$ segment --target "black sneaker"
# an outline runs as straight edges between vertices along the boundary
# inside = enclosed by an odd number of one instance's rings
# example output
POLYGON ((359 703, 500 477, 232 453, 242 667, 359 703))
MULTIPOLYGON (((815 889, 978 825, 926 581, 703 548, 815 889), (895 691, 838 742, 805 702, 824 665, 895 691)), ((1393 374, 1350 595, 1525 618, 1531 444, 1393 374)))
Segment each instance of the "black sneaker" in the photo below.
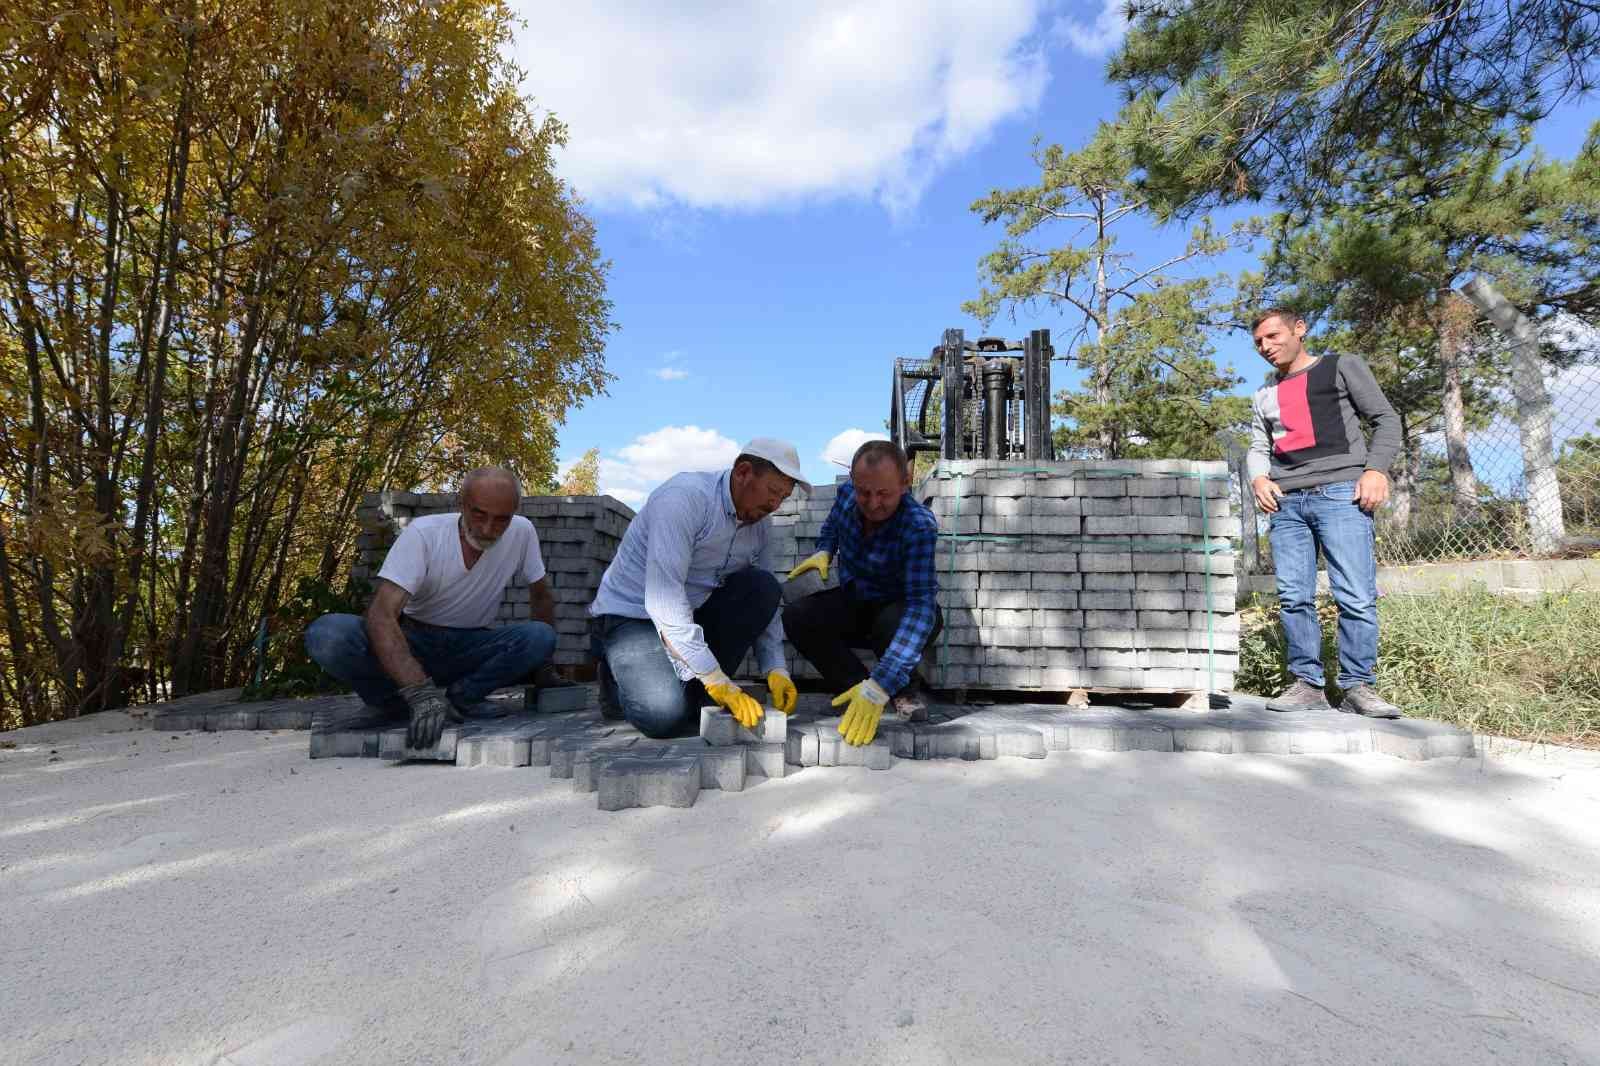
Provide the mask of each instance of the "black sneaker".
POLYGON ((1268 710, 1279 712, 1330 710, 1331 706, 1328 702, 1322 687, 1312 685, 1300 679, 1297 679, 1276 697, 1265 705, 1268 710))
POLYGON ((1362 683, 1346 691, 1338 710, 1368 717, 1390 719, 1403 717, 1401 709, 1385 700, 1380 696, 1371 684, 1362 683))

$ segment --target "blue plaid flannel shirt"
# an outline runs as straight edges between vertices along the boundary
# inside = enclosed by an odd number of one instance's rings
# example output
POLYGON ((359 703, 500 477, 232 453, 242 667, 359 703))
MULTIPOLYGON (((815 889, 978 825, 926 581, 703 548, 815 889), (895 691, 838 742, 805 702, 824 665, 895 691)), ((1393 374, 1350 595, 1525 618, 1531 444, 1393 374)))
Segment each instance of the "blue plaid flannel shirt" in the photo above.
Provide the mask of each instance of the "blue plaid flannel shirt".
POLYGON ((905 606, 896 634, 870 676, 887 692, 895 695, 907 685, 936 623, 938 581, 935 567, 938 527, 933 512, 906 493, 894 515, 868 540, 852 486, 846 481, 838 486, 835 503, 818 536, 817 549, 831 552, 840 583, 854 599, 904 601, 905 606))

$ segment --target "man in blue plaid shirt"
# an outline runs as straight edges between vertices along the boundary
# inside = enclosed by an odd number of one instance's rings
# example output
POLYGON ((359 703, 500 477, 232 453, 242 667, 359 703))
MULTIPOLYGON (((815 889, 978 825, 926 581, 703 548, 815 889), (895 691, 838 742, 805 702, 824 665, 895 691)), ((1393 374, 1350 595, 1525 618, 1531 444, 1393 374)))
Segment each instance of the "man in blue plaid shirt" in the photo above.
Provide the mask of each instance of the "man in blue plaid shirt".
POLYGON ((837 566, 839 584, 786 606, 782 619, 787 637, 841 695, 832 704, 845 707, 839 730, 848 744, 867 744, 874 738, 883 707, 893 699, 898 715, 911 719, 926 718, 926 700, 914 672, 925 650, 942 627, 935 562, 938 528, 932 512, 910 495, 911 473, 905 453, 892 441, 876 440, 863 443, 852 459, 849 482, 838 487, 835 503, 820 531, 817 552, 791 571, 790 579, 814 569, 826 582, 830 566, 837 566), (879 659, 870 673, 853 649, 871 648, 879 659))

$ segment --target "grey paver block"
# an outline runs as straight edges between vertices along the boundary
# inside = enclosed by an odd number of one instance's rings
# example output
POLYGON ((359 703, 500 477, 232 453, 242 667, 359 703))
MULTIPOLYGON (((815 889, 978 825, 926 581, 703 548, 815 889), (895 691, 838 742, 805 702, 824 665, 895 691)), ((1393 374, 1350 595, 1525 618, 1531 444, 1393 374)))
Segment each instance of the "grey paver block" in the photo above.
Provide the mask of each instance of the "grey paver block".
POLYGON ((841 744, 839 751, 839 766, 863 766, 870 769, 886 770, 891 767, 893 760, 892 742, 886 737, 879 735, 866 745, 841 744))
POLYGON ((1229 754, 1233 753, 1233 736, 1231 730, 1225 726, 1207 725, 1173 726, 1173 750, 1229 754))
POLYGON ((209 731, 254 730, 258 728, 259 712, 255 709, 246 710, 214 710, 205 715, 205 729, 209 731))
POLYGON ((629 738, 621 741, 608 740, 575 752, 572 776, 574 792, 591 792, 597 789, 598 775, 609 762, 636 752, 638 758, 662 758, 662 749, 634 749, 636 740, 629 738))
POLYGON ((1174 750, 1173 730, 1165 725, 1155 724, 1137 724, 1101 720, 1073 724, 1069 727, 1070 745, 1073 750, 1118 751, 1142 750, 1170 752, 1174 750))
POLYGON ((312 732, 309 739, 309 758, 314 759, 335 757, 337 753, 337 734, 312 732))
POLYGON ((162 714, 155 719, 154 728, 174 732, 205 730, 207 725, 207 714, 203 711, 179 712, 162 714))
POLYGON ((715 746, 725 746, 739 743, 739 733, 741 728, 731 713, 715 705, 701 707, 700 736, 707 744, 715 746))
MULTIPOLYGON (((549 764, 552 778, 563 779, 572 779, 576 762, 580 754, 607 741, 612 731, 598 730, 583 730, 556 737, 549 751, 549 764)), ((619 736, 618 741, 637 739, 619 736)))
POLYGON ((368 739, 376 734, 359 731, 345 731, 334 734, 334 754, 338 757, 360 757, 364 755, 369 745, 368 739))
POLYGON ((1444 757, 1472 757, 1476 755, 1476 745, 1472 734, 1446 723, 1403 719, 1399 720, 1376 720, 1369 723, 1373 751, 1407 759, 1424 759, 1444 757))
POLYGON ((737 742, 747 744, 781 744, 785 742, 787 733, 788 716, 770 707, 766 707, 761 718, 753 729, 748 729, 735 723, 737 742))
POLYGON ((283 707, 269 707, 261 710, 258 714, 257 728, 264 730, 291 730, 308 729, 312 728, 313 712, 310 708, 283 707))
MULTIPOLYGON (((462 727, 451 726, 444 729, 435 745, 431 748, 419 749, 404 747, 396 758, 400 761, 412 761, 455 762, 458 743, 463 731, 462 727)), ((373 738, 374 755, 381 754, 381 738, 388 734, 370 734, 373 738)), ((402 745, 404 742, 405 730, 399 731, 402 745)))
POLYGON ((525 697, 525 708, 543 714, 548 714, 582 710, 595 702, 597 693, 590 685, 573 685, 538 689, 528 687, 525 697))
POLYGON ((1015 757, 1033 759, 1044 759, 1047 754, 1047 745, 1043 733, 1038 729, 1018 725, 1007 728, 996 728, 995 733, 997 757, 1015 757))
POLYGON ((842 736, 837 732, 837 723, 829 719, 817 724, 818 759, 816 765, 826 767, 839 766, 840 750, 843 745, 842 736))
POLYGON ((701 788, 715 788, 724 791, 743 791, 748 773, 745 752, 739 747, 714 748, 707 746, 697 756, 701 770, 701 788))
POLYGON ((768 744, 749 744, 742 746, 746 756, 746 769, 747 777, 783 778, 788 772, 785 748, 785 744, 772 743, 768 744))
POLYGON ((818 741, 817 726, 813 724, 799 725, 792 722, 787 733, 785 744, 787 761, 792 765, 805 766, 818 766, 818 741))
POLYGON ((1236 723, 1231 729, 1234 753, 1244 753, 1286 755, 1291 754, 1292 727, 1285 727, 1247 723, 1236 723))
POLYGON ((683 808, 692 807, 700 789, 702 772, 697 756, 668 755, 661 757, 649 758, 634 756, 608 759, 600 770, 596 788, 598 809, 613 811, 637 807, 666 806, 683 808))

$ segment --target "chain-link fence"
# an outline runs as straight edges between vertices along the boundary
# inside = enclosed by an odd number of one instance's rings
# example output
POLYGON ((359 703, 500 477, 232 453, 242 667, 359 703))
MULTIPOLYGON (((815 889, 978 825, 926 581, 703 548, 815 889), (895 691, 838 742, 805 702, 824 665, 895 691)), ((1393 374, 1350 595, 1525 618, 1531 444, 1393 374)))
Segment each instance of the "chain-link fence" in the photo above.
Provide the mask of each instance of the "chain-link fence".
MULTIPOLYGON (((1480 389, 1463 433, 1449 434, 1431 422, 1420 432, 1408 432, 1402 453, 1391 471, 1391 499, 1377 514, 1377 555, 1382 566, 1471 559, 1585 557, 1600 553, 1600 354, 1592 331, 1584 331, 1574 344, 1557 346, 1553 361, 1547 336, 1545 354, 1514 353, 1503 379, 1480 389)), ((1265 521, 1241 498, 1247 537, 1255 523, 1255 572, 1272 571, 1265 521)), ((1250 545, 1246 543, 1244 564, 1250 565, 1250 545)), ((1236 500, 1245 483, 1236 477, 1236 500)))

